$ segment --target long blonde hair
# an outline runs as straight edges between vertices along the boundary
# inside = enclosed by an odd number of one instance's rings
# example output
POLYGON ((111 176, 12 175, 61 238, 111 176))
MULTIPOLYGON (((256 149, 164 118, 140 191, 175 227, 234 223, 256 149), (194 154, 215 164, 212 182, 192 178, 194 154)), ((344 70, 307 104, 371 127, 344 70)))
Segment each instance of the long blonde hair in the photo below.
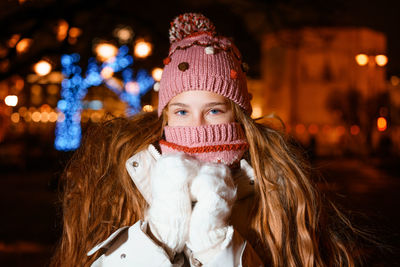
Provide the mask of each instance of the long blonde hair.
MULTIPOLYGON (((291 147, 289 142, 283 133, 270 126, 257 123, 242 111, 237 105, 232 104, 236 118, 243 126, 249 145, 251 164, 254 170, 257 181, 256 186, 258 200, 253 210, 252 230, 257 234, 252 237, 253 245, 266 262, 273 266, 354 266, 354 262, 349 241, 346 237, 346 231, 340 233, 330 225, 329 219, 325 218, 327 210, 322 210, 321 196, 310 179, 307 166, 295 148, 291 147)), ((335 223, 339 223, 347 229, 353 231, 354 229, 346 218, 328 201, 329 206, 323 207, 334 211, 336 216, 335 223)))
MULTIPOLYGON (((266 265, 277 266, 353 266, 354 262, 349 244, 343 234, 334 229, 321 206, 320 197, 309 178, 305 166, 289 145, 283 134, 269 126, 257 123, 247 115, 236 104, 232 104, 238 122, 242 124, 250 146, 249 151, 251 162, 257 178, 256 187, 257 202, 252 211, 251 236, 247 237, 249 242, 256 250, 266 265)), ((100 255, 100 251, 90 258, 85 254, 94 246, 120 227, 133 224, 142 217, 147 204, 130 178, 125 168, 125 161, 135 153, 147 148, 148 145, 157 142, 162 136, 162 131, 165 124, 165 114, 159 118, 155 112, 138 114, 129 119, 116 119, 102 123, 88 131, 82 145, 68 165, 62 178, 63 190, 63 233, 57 250, 51 262, 51 266, 88 266, 100 255)), ((335 223, 339 223, 347 229, 351 229, 351 224, 334 208, 335 223)))

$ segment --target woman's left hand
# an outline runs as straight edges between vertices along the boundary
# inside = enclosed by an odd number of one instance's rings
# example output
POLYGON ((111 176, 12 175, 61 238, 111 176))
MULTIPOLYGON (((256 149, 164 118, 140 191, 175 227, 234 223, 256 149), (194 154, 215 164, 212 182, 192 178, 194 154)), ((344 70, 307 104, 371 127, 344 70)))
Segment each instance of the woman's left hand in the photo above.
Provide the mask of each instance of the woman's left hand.
POLYGON ((192 201, 197 201, 192 212, 189 229, 189 236, 187 245, 192 251, 197 259, 204 263, 210 255, 208 253, 206 258, 201 257, 202 252, 215 248, 222 243, 226 238, 229 227, 227 221, 230 215, 232 206, 236 198, 236 189, 231 176, 230 170, 226 165, 213 163, 207 163, 202 165, 197 175, 193 180, 190 186, 190 194, 192 201))

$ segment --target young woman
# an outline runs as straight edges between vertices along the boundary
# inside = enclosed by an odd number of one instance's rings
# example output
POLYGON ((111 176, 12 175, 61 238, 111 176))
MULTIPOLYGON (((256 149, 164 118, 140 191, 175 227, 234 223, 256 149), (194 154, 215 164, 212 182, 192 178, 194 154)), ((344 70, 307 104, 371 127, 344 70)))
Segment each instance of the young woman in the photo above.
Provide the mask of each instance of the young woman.
POLYGON ((158 113, 140 113, 131 118, 108 121, 88 133, 82 145, 65 171, 64 180, 65 185, 63 202, 64 228, 62 240, 52 262, 53 266, 284 266, 354 266, 351 246, 345 234, 350 225, 336 209, 322 206, 319 195, 310 179, 303 163, 290 147, 284 135, 271 127, 259 124, 251 118, 250 96, 246 87, 245 65, 238 50, 229 39, 217 35, 211 22, 201 14, 188 13, 178 17, 171 23, 170 36, 171 46, 160 84, 158 113), (327 209, 334 211, 330 215, 327 209))

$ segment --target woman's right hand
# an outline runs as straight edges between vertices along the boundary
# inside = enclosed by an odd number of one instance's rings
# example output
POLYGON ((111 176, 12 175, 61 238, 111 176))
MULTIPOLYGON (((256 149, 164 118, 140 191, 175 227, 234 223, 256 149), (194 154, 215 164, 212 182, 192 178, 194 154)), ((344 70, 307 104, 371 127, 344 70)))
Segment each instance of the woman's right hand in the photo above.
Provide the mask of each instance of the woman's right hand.
POLYGON ((151 203, 146 216, 150 226, 151 235, 164 245, 165 249, 172 259, 176 253, 182 252, 187 239, 192 207, 189 190, 189 183, 197 174, 200 167, 200 162, 184 154, 175 154, 163 156, 158 160, 151 173, 151 184, 152 192, 151 203))

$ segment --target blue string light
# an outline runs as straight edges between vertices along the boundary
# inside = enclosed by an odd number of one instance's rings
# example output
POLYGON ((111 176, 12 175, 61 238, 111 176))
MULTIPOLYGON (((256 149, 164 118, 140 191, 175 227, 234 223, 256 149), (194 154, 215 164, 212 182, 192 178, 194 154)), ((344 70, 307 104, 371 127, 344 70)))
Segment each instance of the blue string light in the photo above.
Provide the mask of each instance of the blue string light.
POLYGON ((127 108, 126 112, 128 116, 137 113, 141 108, 140 101, 141 97, 149 91, 154 83, 153 78, 144 70, 139 70, 134 80, 134 71, 130 68, 133 64, 133 58, 129 54, 129 48, 126 46, 121 46, 118 51, 117 56, 99 65, 95 58, 89 58, 85 77, 81 76, 82 69, 77 65, 80 59, 79 54, 66 54, 61 57, 62 72, 65 77, 61 84, 61 98, 58 102, 57 107, 60 113, 56 126, 56 133, 54 146, 57 150, 66 151, 76 150, 79 147, 81 139, 81 113, 84 107, 88 103, 83 103, 83 99, 87 93, 89 87, 98 86, 104 83, 107 87, 119 96, 122 101, 127 103, 127 108), (115 78, 103 79, 100 73, 106 67, 111 68, 114 73, 121 72, 122 76, 122 86, 115 78))

